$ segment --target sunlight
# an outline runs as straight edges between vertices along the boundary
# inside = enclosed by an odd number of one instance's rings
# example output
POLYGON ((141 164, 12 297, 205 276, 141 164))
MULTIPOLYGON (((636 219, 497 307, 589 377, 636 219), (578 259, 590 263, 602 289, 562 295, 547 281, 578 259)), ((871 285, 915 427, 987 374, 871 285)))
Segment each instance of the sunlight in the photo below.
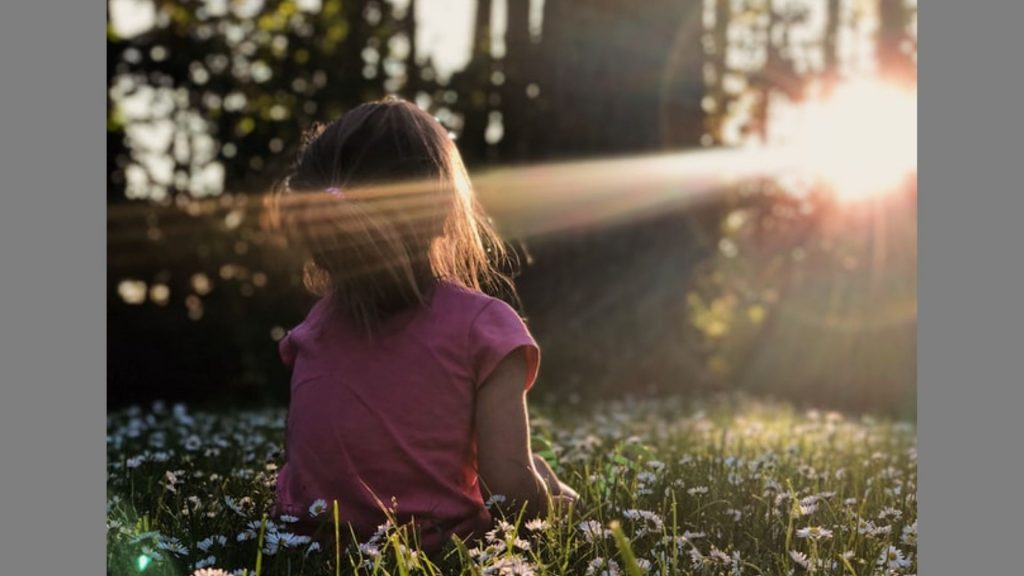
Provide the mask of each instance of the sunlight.
POLYGON ((787 153, 794 155, 792 160, 830 183, 841 201, 855 201, 889 191, 904 178, 915 173, 917 166, 917 91, 909 91, 875 80, 863 80, 839 86, 829 97, 802 105, 797 112, 792 138, 786 147, 787 153))

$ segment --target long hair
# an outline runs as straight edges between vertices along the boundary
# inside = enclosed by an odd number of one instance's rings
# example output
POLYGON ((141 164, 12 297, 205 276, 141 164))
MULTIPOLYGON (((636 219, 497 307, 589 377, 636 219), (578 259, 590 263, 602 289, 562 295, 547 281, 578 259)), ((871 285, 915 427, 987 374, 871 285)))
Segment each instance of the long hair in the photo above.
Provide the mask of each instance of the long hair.
POLYGON ((476 198, 459 152, 444 128, 432 116, 406 101, 391 98, 358 106, 328 125, 316 125, 307 132, 292 172, 276 186, 271 195, 271 222, 305 259, 304 284, 314 294, 326 297, 337 312, 357 327, 371 333, 384 319, 402 310, 427 303, 437 282, 445 281, 497 296, 516 296, 510 278, 502 269, 514 263, 476 198))

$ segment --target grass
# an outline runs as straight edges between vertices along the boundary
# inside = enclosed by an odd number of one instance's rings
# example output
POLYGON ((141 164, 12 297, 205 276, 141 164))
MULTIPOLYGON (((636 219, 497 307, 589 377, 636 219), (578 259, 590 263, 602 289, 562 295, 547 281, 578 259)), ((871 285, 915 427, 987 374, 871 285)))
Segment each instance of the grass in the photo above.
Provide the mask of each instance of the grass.
POLYGON ((530 523, 503 521, 475 547, 453 541, 439 558, 426 558, 400 529, 387 525, 370 541, 349 549, 337 550, 330 503, 320 513, 330 537, 320 546, 288 532, 288 523, 264 518, 271 503, 285 420, 284 410, 223 414, 191 413, 183 406, 128 410, 108 415, 107 553, 109 574, 191 574, 198 568, 223 570, 225 574, 269 575, 544 574, 618 575, 660 574, 729 575, 844 574, 860 576, 916 573, 916 439, 913 425, 833 413, 799 412, 787 406, 734 398, 696 406, 672 401, 631 401, 611 403, 553 420, 534 415, 535 450, 549 460, 559 475, 581 492, 582 508, 571 516, 530 523))

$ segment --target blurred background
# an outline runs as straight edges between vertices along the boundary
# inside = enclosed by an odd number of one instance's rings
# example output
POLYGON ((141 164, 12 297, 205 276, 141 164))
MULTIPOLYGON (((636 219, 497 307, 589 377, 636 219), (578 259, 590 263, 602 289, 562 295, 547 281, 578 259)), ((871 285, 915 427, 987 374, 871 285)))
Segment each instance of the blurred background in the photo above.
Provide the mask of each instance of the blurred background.
POLYGON ((917 8, 911 0, 108 0, 108 265, 108 408, 159 398, 217 405, 286 403, 288 374, 277 358, 276 341, 302 318, 311 301, 301 288, 299 263, 290 260, 260 219, 260 198, 292 162, 303 130, 366 101, 396 94, 429 111, 449 129, 474 177, 481 199, 524 263, 517 281, 524 313, 543 350, 540 384, 531 395, 571 404, 621 395, 700 394, 734 391, 785 399, 798 404, 913 418, 916 413, 916 97, 917 8))

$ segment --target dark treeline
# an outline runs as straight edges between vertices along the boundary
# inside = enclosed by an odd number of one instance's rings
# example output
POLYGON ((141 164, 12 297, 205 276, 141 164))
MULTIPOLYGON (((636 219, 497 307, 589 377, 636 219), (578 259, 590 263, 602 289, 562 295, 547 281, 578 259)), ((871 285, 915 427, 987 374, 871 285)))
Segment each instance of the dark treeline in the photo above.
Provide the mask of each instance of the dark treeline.
MULTIPOLYGON (((401 8, 384 1, 348 2, 325 0, 312 8, 289 0, 265 0, 250 14, 230 3, 222 10, 203 0, 158 0, 156 24, 143 33, 123 38, 112 25, 108 33, 108 309, 108 406, 162 398, 192 401, 283 401, 288 376, 277 360, 275 338, 301 318, 310 300, 300 289, 297 264, 287 261, 259 221, 259 197, 288 168, 304 129, 370 99, 396 93, 429 109, 451 129, 471 170, 560 159, 609 156, 728 144, 724 121, 743 93, 760 93, 762 103, 742 128, 745 133, 764 131, 770 94, 795 95, 808 78, 836 79, 844 73, 836 38, 860 16, 843 2, 827 0, 823 66, 801 68, 799 46, 788 41, 788 30, 801 25, 807 15, 761 2, 716 1, 709 19, 702 0, 545 0, 539 29, 529 16, 530 1, 508 0, 503 51, 492 45, 492 1, 477 2, 470 62, 446 80, 416 45, 416 14, 431 3, 411 0, 401 8), (764 51, 755 67, 737 66, 727 55, 764 51), (145 127, 167 138, 136 136, 145 127), (729 79, 743 79, 741 88, 730 87, 729 79)), ((772 337, 761 319, 726 345, 709 336, 700 308, 720 310, 719 301, 762 307, 771 321, 773 299, 739 295, 714 264, 723 239, 738 232, 722 224, 730 214, 745 210, 774 221, 775 245, 789 250, 808 236, 818 219, 778 216, 789 202, 771 181, 724 191, 719 199, 683 213, 668 213, 625 224, 511 241, 527 262, 518 280, 524 311, 544 351, 541 389, 564 397, 733 387, 771 390, 786 370, 751 378, 746 353, 772 337)), ((897 379, 880 384, 844 378, 842 395, 816 376, 783 387, 787 395, 853 409, 903 409, 915 386, 903 360, 897 379)), ((879 0, 878 61, 883 72, 905 77, 914 70, 909 25, 913 10, 903 2, 879 0)), ((772 269, 765 283, 792 277, 792 266, 772 269)))

